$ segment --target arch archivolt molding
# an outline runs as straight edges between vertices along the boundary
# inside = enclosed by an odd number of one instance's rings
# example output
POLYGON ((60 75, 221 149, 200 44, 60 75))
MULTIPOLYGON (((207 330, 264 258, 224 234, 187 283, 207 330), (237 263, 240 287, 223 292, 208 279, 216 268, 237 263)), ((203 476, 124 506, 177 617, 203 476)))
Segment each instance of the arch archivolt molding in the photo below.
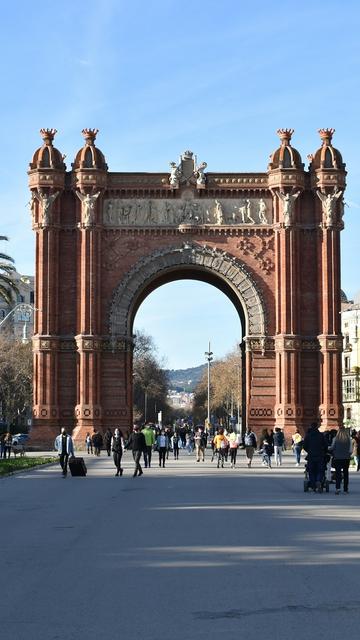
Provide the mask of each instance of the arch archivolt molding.
POLYGON ((158 276, 165 272, 184 267, 198 267, 205 271, 215 273, 235 291, 243 308, 246 322, 246 335, 264 337, 267 332, 267 327, 265 307, 261 294, 252 276, 244 264, 233 256, 223 251, 189 242, 185 242, 180 245, 159 249, 142 258, 125 274, 120 283, 114 291, 110 307, 109 322, 109 330, 112 337, 129 335, 131 313, 138 297, 147 285, 158 276))

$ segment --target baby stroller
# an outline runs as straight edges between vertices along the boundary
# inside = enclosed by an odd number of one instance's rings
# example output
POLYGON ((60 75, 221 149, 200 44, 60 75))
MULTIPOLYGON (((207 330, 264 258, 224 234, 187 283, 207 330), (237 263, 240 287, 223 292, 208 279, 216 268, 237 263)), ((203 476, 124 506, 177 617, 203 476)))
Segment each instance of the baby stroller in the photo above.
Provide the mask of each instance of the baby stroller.
MULTIPOLYGON (((319 492, 325 491, 327 494, 329 491, 330 483, 327 477, 326 471, 328 463, 332 459, 328 454, 325 456, 324 465, 323 476, 321 482, 321 486, 319 492)), ((306 461, 304 471, 304 492, 308 492, 310 487, 309 474, 308 470, 307 455, 304 461, 306 461)))

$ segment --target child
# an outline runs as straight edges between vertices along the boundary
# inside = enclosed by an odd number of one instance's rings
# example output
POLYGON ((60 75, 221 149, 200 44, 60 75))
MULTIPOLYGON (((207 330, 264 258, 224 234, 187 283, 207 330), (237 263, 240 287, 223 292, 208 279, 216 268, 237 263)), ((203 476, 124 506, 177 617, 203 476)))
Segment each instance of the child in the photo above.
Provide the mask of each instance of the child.
POLYGON ((263 464, 269 468, 271 468, 271 458, 273 451, 273 450, 272 446, 267 438, 265 438, 263 442, 262 451, 263 449, 263 464))

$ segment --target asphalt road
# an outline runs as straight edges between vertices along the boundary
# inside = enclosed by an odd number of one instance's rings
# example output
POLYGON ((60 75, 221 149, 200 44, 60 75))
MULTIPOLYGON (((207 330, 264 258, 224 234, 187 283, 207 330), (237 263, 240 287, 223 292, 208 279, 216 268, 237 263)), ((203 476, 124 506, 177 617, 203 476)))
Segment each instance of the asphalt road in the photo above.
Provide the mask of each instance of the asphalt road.
POLYGON ((202 464, 184 454, 178 462, 170 460, 167 468, 152 467, 139 478, 132 478, 133 461, 129 453, 125 457, 125 475, 121 478, 115 478, 111 459, 87 457, 89 473, 86 478, 61 478, 57 465, 0 479, 0 640, 138 640, 211 640, 223 636, 226 640, 255 639, 297 640, 344 638, 351 640, 360 637, 360 514, 359 510, 360 474, 350 473, 350 495, 319 494, 304 494, 302 470, 294 468, 293 459, 289 455, 282 469, 264 470, 257 459, 255 469, 244 468, 243 457, 238 469, 217 470, 209 458, 202 464))

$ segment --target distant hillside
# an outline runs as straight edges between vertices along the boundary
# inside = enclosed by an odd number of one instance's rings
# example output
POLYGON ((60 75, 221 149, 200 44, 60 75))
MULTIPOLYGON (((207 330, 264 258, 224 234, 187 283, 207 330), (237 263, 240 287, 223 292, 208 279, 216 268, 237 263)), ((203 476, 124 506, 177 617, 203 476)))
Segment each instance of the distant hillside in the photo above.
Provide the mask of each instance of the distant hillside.
POLYGON ((196 367, 186 369, 174 370, 166 370, 169 382, 169 387, 176 390, 181 391, 193 392, 195 388, 203 373, 207 366, 205 363, 196 367))

